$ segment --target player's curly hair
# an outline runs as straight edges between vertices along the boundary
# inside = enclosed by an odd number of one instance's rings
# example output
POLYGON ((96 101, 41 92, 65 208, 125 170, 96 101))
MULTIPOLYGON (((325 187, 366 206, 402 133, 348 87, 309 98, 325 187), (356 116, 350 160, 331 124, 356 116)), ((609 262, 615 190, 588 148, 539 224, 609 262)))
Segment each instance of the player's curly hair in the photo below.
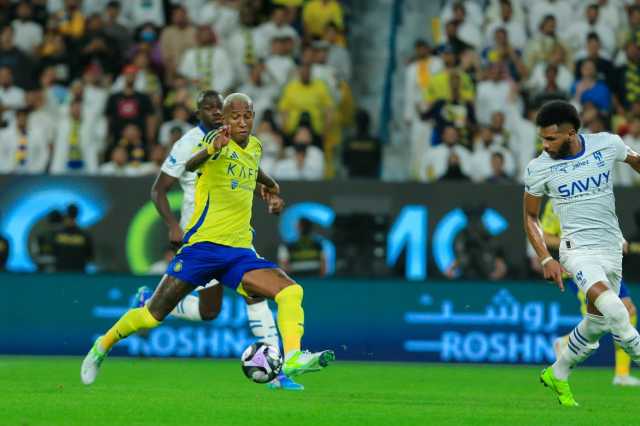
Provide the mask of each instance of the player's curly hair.
POLYGON ((556 125, 571 124, 577 132, 581 126, 581 121, 578 113, 575 107, 571 103, 560 100, 555 100, 546 103, 541 107, 536 117, 535 124, 539 127, 546 127, 556 125))

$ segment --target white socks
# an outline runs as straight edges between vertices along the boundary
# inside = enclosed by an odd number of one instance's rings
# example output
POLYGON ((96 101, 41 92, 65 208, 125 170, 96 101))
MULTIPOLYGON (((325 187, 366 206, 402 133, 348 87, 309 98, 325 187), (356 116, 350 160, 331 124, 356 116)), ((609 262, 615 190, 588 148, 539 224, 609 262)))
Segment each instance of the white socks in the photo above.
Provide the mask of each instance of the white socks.
POLYGON ((596 300, 594 304, 596 307, 604 316, 608 321, 611 333, 614 339, 636 363, 640 363, 640 336, 637 330, 631 324, 627 309, 618 296, 612 290, 607 290, 600 295, 596 300))
POLYGON ((191 321, 203 321, 200 314, 199 303, 199 298, 195 296, 191 295, 186 295, 170 313, 177 318, 183 319, 191 321))
POLYGON ((247 315, 252 333, 262 342, 272 345, 280 350, 280 342, 278 333, 274 318, 266 300, 261 302, 253 304, 247 304, 247 315))
POLYGON ((567 380, 571 368, 589 357, 599 346, 598 341, 605 333, 609 331, 609 322, 603 317, 590 314, 586 314, 578 325, 569 335, 568 344, 562 350, 556 362, 552 365, 554 376, 559 379, 563 380, 567 380))

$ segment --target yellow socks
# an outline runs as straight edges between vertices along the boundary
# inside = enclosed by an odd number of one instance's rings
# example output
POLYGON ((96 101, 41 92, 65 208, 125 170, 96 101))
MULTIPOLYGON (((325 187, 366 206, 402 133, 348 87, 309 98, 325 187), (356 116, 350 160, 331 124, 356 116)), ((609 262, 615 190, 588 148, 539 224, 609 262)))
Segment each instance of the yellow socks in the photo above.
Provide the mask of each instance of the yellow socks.
POLYGON ((287 287, 279 292, 275 297, 275 301, 278 306, 277 320, 280 333, 282 337, 284 352, 285 355, 291 351, 300 350, 301 344, 301 339, 304 333, 304 312, 302 308, 303 289, 300 285, 296 284, 287 287))
MULTIPOLYGON (((627 353, 617 344, 615 344, 615 376, 628 376, 630 373, 631 359, 627 353)), ((630 318, 631 325, 635 328, 637 323, 637 315, 631 315, 630 318)))
POLYGON ((110 350, 117 342, 127 337, 140 329, 146 329, 153 328, 162 323, 154 318, 146 306, 143 307, 132 309, 126 312, 100 340, 100 349, 106 352, 110 350))

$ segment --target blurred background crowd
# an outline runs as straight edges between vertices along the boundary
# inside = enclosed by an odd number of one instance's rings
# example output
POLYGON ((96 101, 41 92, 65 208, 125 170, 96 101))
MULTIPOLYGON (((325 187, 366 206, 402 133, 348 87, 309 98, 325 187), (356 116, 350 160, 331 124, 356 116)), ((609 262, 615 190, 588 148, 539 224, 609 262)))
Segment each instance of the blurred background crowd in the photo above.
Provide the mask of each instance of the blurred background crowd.
MULTIPOLYGON (((540 149, 532 119, 543 101, 559 98, 570 100, 579 108, 586 132, 615 131, 632 147, 640 151, 640 0, 483 0, 418 2, 422 30, 411 34, 415 46, 400 46, 389 54, 398 55, 394 90, 401 103, 391 114, 381 117, 353 90, 358 80, 368 80, 371 69, 353 60, 360 55, 351 45, 350 17, 355 0, 133 0, 124 2, 100 0, 0 0, 0 173, 99 174, 117 176, 155 175, 172 144, 196 122, 194 101, 199 90, 213 88, 224 95, 237 90, 248 93, 256 103, 255 133, 264 142, 263 168, 279 179, 306 180, 357 177, 423 181, 464 180, 501 184, 520 181, 525 165, 540 149), (376 119, 393 123, 391 135, 379 135, 373 129, 376 119)), ((626 167, 616 171, 619 185, 640 184, 626 167)), ((374 82, 382 93, 383 81, 374 82)), ((378 50, 378 44, 362 47, 378 50)))

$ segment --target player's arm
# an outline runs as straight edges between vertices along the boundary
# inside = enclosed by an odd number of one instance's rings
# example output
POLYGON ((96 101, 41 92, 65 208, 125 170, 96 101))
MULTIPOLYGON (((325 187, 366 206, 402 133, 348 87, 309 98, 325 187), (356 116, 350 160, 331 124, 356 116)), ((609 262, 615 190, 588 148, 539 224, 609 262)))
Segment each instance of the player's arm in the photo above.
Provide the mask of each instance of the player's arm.
POLYGON ((153 185, 151 191, 151 199, 156 209, 169 229, 169 236, 170 244, 175 248, 179 247, 183 238, 183 233, 178 220, 173 213, 170 207, 167 194, 172 186, 178 179, 164 172, 160 172, 153 185))
POLYGON ((548 233, 549 232, 544 232, 544 240, 548 248, 554 249, 558 249, 560 245, 560 237, 556 235, 548 233))
POLYGON ((637 153, 631 149, 632 148, 627 147, 627 155, 624 161, 625 162, 631 166, 637 173, 640 173, 640 154, 637 153))
POLYGON ((195 153, 187 162, 185 166, 186 170, 190 172, 193 172, 200 168, 209 158, 219 153, 221 149, 229 143, 230 137, 228 128, 224 126, 219 129, 208 132, 204 137, 201 144, 203 148, 195 153))
POLYGON ((280 195, 280 188, 277 181, 261 169, 258 170, 257 182, 260 186, 260 193, 261 197, 267 204, 269 213, 278 215, 284 208, 285 202, 280 195))
POLYGON ((553 281, 557 284, 561 291, 565 291, 562 280, 562 268, 558 262, 550 254, 548 250, 538 218, 542 201, 542 197, 538 197, 525 192, 523 202, 524 224, 525 231, 530 242, 539 258, 543 268, 544 278, 548 280, 553 281))

